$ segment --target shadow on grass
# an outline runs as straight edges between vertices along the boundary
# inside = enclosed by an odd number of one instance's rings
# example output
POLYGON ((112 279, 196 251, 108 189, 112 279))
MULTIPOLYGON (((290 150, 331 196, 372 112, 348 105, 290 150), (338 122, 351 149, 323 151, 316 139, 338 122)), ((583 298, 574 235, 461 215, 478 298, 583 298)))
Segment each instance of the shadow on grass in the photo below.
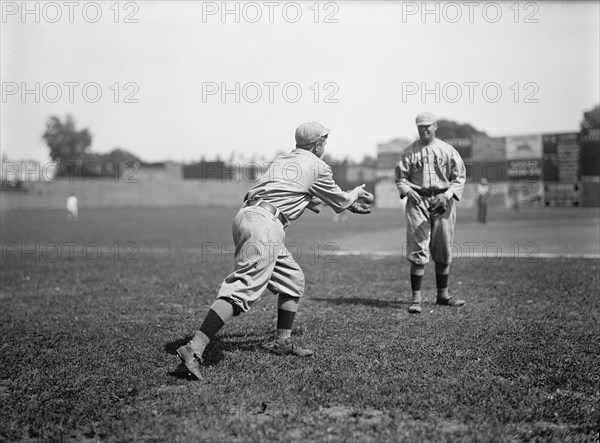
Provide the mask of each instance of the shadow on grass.
MULTIPOLYGON (((226 334, 219 336, 218 334, 207 347, 203 355, 203 359, 202 366, 212 366, 218 364, 225 356, 225 352, 230 352, 238 350, 251 352, 260 349, 264 349, 265 337, 263 336, 240 334, 226 334)), ((187 337, 167 343, 164 347, 165 352, 178 358, 176 351, 180 347, 188 343, 192 339, 192 335, 187 337)), ((181 361, 176 370, 167 373, 168 375, 176 378, 190 380, 195 380, 195 377, 191 375, 183 363, 181 361)))
POLYGON ((376 299, 360 297, 341 297, 329 298, 311 297, 311 301, 325 302, 340 305, 361 305, 387 309, 388 308, 397 308, 401 306, 410 304, 409 301, 401 300, 394 300, 376 299))

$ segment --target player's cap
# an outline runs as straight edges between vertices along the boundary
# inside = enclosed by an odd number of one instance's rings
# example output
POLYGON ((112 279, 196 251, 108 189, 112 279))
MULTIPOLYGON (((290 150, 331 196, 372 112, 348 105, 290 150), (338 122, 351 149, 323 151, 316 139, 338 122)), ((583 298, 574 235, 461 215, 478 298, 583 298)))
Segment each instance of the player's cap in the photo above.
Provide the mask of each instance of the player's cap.
POLYGON ((480 182, 482 183, 480 184, 487 184, 488 182, 489 181, 485 178, 481 178, 480 182))
POLYGON ((316 122, 308 122, 300 125, 296 130, 295 134, 296 146, 301 147, 307 146, 315 142, 320 138, 329 134, 330 130, 326 128, 321 124, 316 122))
POLYGON ((432 113, 428 112, 420 112, 416 117, 415 121, 417 126, 428 126, 434 123, 436 123, 436 119, 432 113))

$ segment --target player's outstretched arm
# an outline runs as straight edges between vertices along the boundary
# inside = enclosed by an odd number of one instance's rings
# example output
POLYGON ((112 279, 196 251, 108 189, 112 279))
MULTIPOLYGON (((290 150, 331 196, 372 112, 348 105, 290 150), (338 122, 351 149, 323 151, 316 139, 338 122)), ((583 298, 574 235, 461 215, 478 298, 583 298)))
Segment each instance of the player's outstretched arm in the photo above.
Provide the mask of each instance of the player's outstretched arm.
POLYGON ((351 212, 358 214, 367 214, 371 213, 371 209, 370 204, 374 202, 374 196, 370 193, 364 189, 366 184, 364 184, 354 188, 354 189, 347 192, 357 199, 347 209, 351 212))
POLYGON ((355 196, 355 200, 359 201, 363 203, 370 204, 374 202, 374 198, 373 194, 370 193, 363 188, 367 185, 363 184, 361 185, 356 187, 350 191, 347 192, 355 196))

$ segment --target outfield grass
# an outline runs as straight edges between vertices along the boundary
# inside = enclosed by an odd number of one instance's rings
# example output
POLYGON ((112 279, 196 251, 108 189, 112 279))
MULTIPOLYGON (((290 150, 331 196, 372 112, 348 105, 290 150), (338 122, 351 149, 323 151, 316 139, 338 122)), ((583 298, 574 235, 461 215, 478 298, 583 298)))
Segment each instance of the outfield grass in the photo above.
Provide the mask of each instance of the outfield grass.
MULTIPOLYGON (((333 257, 304 253, 300 259, 308 283, 293 334, 298 342, 315 350, 313 358, 278 357, 263 350, 261 345, 273 335, 276 317, 275 297, 269 293, 247 314, 232 320, 207 349, 203 383, 193 381, 178 361, 174 351, 190 337, 214 299, 218 286, 232 265, 229 255, 197 253, 203 244, 229 242, 232 210, 186 210, 177 212, 164 210, 100 211, 78 224, 66 224, 60 211, 2 214, 2 243, 94 242, 104 248, 133 241, 140 248, 129 264, 107 252, 96 263, 83 259, 78 250, 72 262, 65 258, 57 262, 20 255, 3 256, 0 284, 2 343, 0 367, 0 440, 220 441, 598 441, 600 414, 599 260, 460 260, 453 265, 451 291, 467 300, 467 306, 457 309, 434 306, 434 271, 428 266, 423 289, 427 299, 423 315, 408 315, 408 264, 397 257, 333 257)), ((397 223, 397 214, 382 212, 378 217, 342 224, 323 223, 309 215, 289 237, 307 247, 332 235, 343 237, 369 229, 387 229, 397 223)))

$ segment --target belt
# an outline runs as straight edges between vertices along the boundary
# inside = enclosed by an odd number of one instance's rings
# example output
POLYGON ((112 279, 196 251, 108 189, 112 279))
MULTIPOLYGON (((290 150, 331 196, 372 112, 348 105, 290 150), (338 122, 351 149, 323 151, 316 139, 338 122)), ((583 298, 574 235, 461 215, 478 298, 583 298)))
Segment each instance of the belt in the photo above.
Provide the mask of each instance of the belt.
POLYGON ((443 193, 447 191, 447 189, 422 189, 424 188, 417 189, 413 188, 418 194, 424 197, 430 197, 443 193))
POLYGON ((289 222, 286 216, 277 208, 269 203, 259 199, 255 199, 253 200, 249 200, 245 201, 243 207, 259 206, 265 209, 275 216, 282 224, 285 229, 288 225, 289 227, 289 222))

